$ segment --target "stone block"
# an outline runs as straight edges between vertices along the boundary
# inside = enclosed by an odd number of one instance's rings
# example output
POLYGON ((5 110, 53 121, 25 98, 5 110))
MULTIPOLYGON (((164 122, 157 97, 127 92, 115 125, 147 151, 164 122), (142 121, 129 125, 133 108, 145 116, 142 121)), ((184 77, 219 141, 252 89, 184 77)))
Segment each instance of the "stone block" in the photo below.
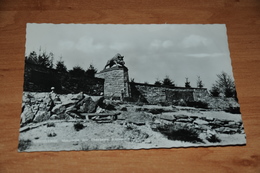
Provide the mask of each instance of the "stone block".
POLYGON ((208 125, 209 123, 207 121, 199 119, 196 119, 194 122, 194 124, 201 125, 208 125))
POLYGON ((189 117, 190 116, 179 114, 178 115, 174 115, 175 118, 178 119, 188 119, 189 117))

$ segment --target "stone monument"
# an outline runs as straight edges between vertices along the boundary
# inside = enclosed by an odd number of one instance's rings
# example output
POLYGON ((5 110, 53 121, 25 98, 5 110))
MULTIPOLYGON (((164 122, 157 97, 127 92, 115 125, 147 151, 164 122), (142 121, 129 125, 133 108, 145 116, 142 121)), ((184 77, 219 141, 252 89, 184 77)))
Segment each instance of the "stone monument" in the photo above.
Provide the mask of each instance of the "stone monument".
POLYGON ((104 79, 104 97, 107 98, 111 98, 123 100, 126 97, 130 97, 129 84, 128 68, 125 65, 123 58, 125 58, 118 53, 111 59, 109 60, 108 61, 103 70, 98 73, 95 74, 95 77, 104 79))

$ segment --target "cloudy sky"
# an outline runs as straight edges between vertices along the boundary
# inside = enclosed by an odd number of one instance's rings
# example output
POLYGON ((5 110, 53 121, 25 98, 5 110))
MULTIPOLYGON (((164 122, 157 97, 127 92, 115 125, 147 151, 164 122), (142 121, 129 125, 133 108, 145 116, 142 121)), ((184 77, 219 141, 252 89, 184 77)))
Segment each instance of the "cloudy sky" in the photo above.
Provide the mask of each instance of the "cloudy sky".
POLYGON ((153 84, 158 79, 162 80, 167 74, 179 86, 184 86, 185 78, 188 78, 192 87, 196 87, 196 82, 199 75, 207 88, 210 88, 216 79, 216 75, 224 71, 233 76, 226 32, 226 26, 222 24, 206 25, 163 24, 157 25, 128 25, 96 24, 27 24, 26 43, 26 55, 35 50, 38 55, 40 47, 42 51, 54 53, 55 61, 59 61, 61 56, 68 69, 72 69, 75 66, 80 66, 86 70, 92 63, 99 71, 103 69, 108 59, 112 58, 117 52, 124 56, 125 64, 129 70, 129 78, 134 78, 136 82, 147 82, 153 84))

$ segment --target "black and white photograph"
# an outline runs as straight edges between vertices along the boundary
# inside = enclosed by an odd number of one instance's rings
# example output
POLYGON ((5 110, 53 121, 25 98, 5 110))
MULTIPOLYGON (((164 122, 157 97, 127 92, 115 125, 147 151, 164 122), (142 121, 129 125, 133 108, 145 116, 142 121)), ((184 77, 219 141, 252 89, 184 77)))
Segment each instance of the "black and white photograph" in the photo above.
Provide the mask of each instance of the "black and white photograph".
POLYGON ((225 24, 45 24, 27 23, 26 36, 24 70, 24 78, 18 152, 54 151, 144 149, 191 147, 205 147, 246 145, 246 138, 235 85, 228 43, 227 29, 225 24))

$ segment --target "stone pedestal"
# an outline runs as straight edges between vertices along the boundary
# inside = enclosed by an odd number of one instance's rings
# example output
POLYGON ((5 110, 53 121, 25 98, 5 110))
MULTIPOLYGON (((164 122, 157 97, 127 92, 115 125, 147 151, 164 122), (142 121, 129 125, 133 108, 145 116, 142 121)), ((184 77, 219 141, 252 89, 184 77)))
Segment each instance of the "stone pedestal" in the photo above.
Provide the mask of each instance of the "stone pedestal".
POLYGON ((130 97, 129 85, 128 83, 129 81, 128 70, 126 67, 116 66, 111 68, 105 69, 96 74, 95 73, 95 77, 105 79, 104 84, 104 97, 109 98, 113 97, 114 98, 122 99, 122 95, 124 97, 130 97))

